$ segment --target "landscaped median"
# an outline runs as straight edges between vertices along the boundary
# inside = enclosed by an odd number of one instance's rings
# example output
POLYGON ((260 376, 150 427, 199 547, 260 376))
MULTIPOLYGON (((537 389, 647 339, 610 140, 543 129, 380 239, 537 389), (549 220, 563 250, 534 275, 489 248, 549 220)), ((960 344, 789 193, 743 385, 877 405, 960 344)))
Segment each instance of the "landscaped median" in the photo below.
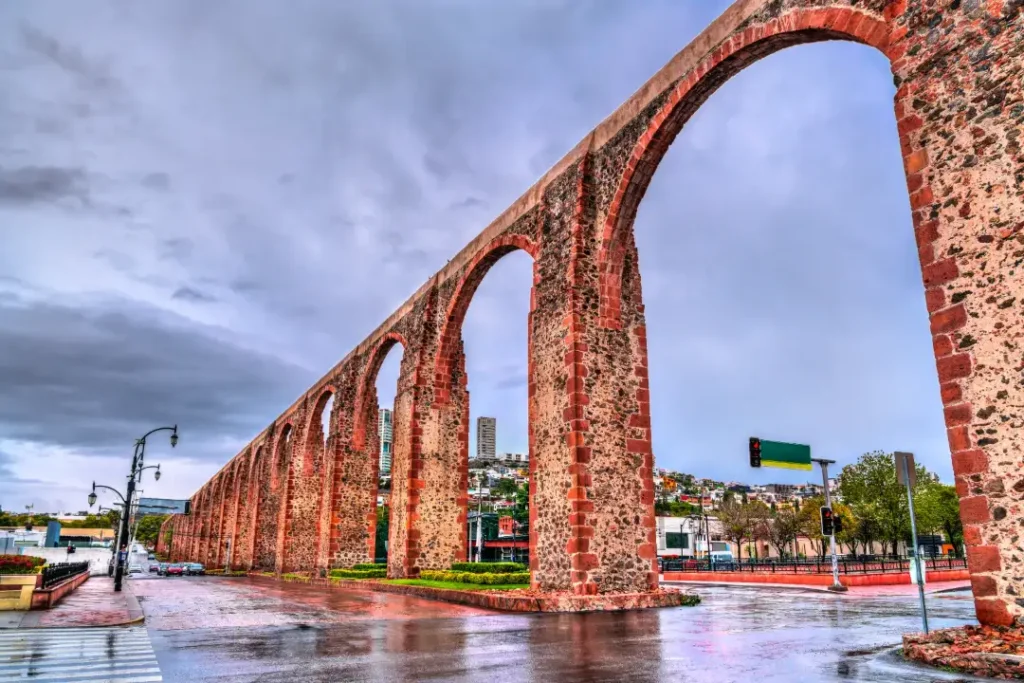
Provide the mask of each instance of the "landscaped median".
POLYGON ((357 565, 349 569, 333 569, 325 579, 303 574, 283 574, 282 580, 415 596, 504 611, 527 612, 568 612, 613 611, 654 607, 691 606, 701 603, 699 596, 672 589, 662 589, 642 593, 577 595, 569 591, 534 591, 529 586, 530 576, 526 566, 514 563, 455 563, 450 570, 421 570, 419 578, 401 579, 386 579, 386 569, 381 565, 357 565))

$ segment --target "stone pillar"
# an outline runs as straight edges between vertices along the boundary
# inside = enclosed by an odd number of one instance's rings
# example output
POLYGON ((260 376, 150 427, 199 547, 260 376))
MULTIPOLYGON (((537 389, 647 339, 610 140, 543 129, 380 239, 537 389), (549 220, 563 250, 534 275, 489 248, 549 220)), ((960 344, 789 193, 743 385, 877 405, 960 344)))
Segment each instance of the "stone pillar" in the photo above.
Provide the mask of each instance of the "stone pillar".
POLYGON ((418 575, 421 546, 420 541, 420 527, 421 517, 418 508, 424 485, 423 475, 421 414, 420 409, 419 350, 407 348, 402 360, 393 414, 393 429, 392 488, 389 511, 388 572, 389 578, 414 577, 418 575))
POLYGON ((351 383, 349 408, 339 414, 338 435, 328 505, 331 517, 327 566, 342 568, 373 561, 376 529, 376 503, 378 492, 379 465, 378 403, 375 384, 368 378, 363 394, 356 399, 356 382, 351 383), (360 416, 355 415, 356 410, 362 411, 360 416))
POLYGON ((418 569, 445 569, 450 567, 452 562, 466 560, 467 536, 468 470, 469 393, 466 388, 465 355, 460 338, 449 351, 452 356, 445 365, 451 372, 446 378, 445 399, 420 412, 419 432, 422 436, 422 465, 417 482, 419 497, 417 513, 419 556, 410 561, 418 569))
POLYGON ((892 29, 888 51, 897 85, 896 114, 925 289, 953 466, 958 490, 978 620, 985 624, 1004 625, 1024 620, 1024 551, 1021 544, 1024 492, 1024 344, 1024 154, 1021 146, 1024 128, 1024 6, 1019 2, 981 2, 974 0, 938 5, 920 0, 898 0, 885 10, 892 29))

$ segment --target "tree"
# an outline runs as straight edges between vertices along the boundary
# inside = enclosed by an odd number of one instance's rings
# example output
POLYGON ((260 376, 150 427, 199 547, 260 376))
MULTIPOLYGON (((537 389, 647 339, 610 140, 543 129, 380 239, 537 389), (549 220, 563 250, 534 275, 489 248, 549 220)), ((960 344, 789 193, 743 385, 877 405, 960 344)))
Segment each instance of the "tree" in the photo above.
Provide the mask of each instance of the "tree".
MULTIPOLYGON (((881 541, 890 543, 893 555, 898 552, 898 542, 910 537, 910 524, 905 489, 897 480, 894 455, 877 451, 861 456, 856 464, 848 465, 840 472, 838 480, 840 494, 844 502, 854 509, 859 519, 871 519, 881 541)), ((916 465, 916 491, 935 482, 936 478, 920 465, 916 465)))
POLYGON ((138 523, 135 535, 137 541, 148 547, 152 547, 156 545, 160 528, 169 515, 163 515, 156 514, 152 515, 147 515, 141 518, 138 523))
POLYGON ((800 520, 796 511, 787 507, 777 510, 767 526, 767 535, 769 543, 778 551, 780 557, 784 557, 790 552, 792 544, 800 533, 800 520))
POLYGON ((510 499, 516 496, 518 487, 514 479, 508 478, 502 478, 497 483, 492 490, 493 495, 506 499, 510 499))
POLYGON ((915 511, 919 530, 925 533, 941 532, 949 543, 953 544, 956 552, 959 557, 963 542, 963 529, 959 511, 959 497, 956 492, 955 487, 937 482, 929 482, 920 492, 915 495, 915 511))
POLYGON ((726 538, 736 543, 738 547, 738 559, 742 559, 742 549, 744 541, 764 538, 764 521, 769 515, 769 510, 763 502, 755 501, 745 504, 738 503, 733 499, 727 503, 723 503, 718 515, 723 527, 723 533, 726 538))

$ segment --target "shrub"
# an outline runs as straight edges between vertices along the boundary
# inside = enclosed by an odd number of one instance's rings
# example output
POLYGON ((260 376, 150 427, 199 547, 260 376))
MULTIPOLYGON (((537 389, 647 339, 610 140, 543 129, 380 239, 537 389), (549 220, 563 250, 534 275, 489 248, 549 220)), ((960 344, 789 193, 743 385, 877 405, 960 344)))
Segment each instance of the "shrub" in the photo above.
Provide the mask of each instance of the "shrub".
POLYGON ((386 564, 370 563, 360 563, 352 566, 350 569, 357 570, 377 570, 384 569, 386 572, 386 564))
POLYGON ((530 584, 530 572, 478 573, 460 571, 440 570, 421 570, 420 578, 427 580, 436 581, 455 582, 476 585, 530 584))
POLYGON ((522 563, 506 562, 481 562, 477 563, 469 562, 452 563, 451 571, 475 573, 491 573, 502 574, 528 572, 528 567, 522 563))
POLYGON ((0 575, 5 574, 37 574, 46 563, 46 559, 34 556, 14 555, 0 555, 0 575))
POLYGON ((386 578, 387 570, 383 568, 376 568, 374 569, 334 569, 329 572, 330 578, 351 579, 365 579, 386 578))

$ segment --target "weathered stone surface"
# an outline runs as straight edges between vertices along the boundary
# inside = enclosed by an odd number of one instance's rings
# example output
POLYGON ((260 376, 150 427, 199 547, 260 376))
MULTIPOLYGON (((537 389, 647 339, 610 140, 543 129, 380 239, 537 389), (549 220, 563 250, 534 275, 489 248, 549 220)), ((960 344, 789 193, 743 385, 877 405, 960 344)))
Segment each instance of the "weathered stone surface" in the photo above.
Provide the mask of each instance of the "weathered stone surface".
POLYGON ((530 560, 534 587, 583 595, 645 591, 655 585, 651 430, 645 317, 633 223, 638 205, 667 148, 692 115, 719 86, 752 62, 792 45, 823 40, 852 40, 883 52, 890 61, 897 90, 894 104, 939 381, 965 528, 980 621, 1006 625, 1024 614, 1014 596, 1022 595, 1020 532, 1024 494, 1021 453, 1024 430, 1024 286, 1024 158, 1020 140, 1024 126, 1024 13, 1020 1, 941 2, 922 0, 739 0, 559 162, 238 456, 252 463, 228 467, 193 496, 193 514, 169 522, 174 557, 219 559, 229 527, 238 539, 231 564, 261 570, 320 570, 371 558, 377 466, 375 378, 384 354, 396 343, 404 348, 396 405, 388 575, 408 576, 464 558, 469 407, 461 333, 462 317, 480 280, 495 261, 516 248, 530 253, 535 262, 529 321, 530 560), (317 407, 329 390, 336 397, 328 443, 313 441, 317 407))

